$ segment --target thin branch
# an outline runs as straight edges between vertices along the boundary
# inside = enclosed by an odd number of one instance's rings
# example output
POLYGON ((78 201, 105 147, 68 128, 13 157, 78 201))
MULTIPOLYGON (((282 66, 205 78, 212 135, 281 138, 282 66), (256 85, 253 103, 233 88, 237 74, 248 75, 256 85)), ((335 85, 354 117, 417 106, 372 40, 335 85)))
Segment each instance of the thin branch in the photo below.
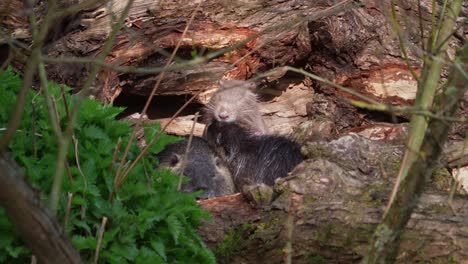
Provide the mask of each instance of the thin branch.
POLYGON ((183 157, 182 156, 181 166, 180 170, 178 183, 177 190, 181 190, 182 184, 183 174, 187 161, 189 153, 191 147, 194 130, 198 120, 199 114, 199 112, 196 112, 194 118, 192 127, 190 133, 187 146, 183 157))
POLYGON ((390 4, 391 8, 391 10, 392 20, 389 20, 393 23, 390 23, 393 27, 398 37, 399 41, 400 48, 405 62, 413 78, 419 83, 419 78, 415 71, 414 70, 409 60, 409 57, 407 53, 407 49, 404 41, 403 40, 401 27, 400 27, 396 13, 395 6, 395 0, 392 0, 390 4))
POLYGON ((101 247, 102 241, 104 234, 107 221, 107 217, 104 216, 102 219, 101 227, 100 228, 99 235, 96 247, 94 259, 94 264, 97 264, 98 262, 100 249, 101 247))
POLYGON ((64 220, 63 227, 64 230, 68 229, 67 228, 69 223, 69 219, 71 208, 73 197, 73 193, 68 193, 67 207, 66 208, 64 220))

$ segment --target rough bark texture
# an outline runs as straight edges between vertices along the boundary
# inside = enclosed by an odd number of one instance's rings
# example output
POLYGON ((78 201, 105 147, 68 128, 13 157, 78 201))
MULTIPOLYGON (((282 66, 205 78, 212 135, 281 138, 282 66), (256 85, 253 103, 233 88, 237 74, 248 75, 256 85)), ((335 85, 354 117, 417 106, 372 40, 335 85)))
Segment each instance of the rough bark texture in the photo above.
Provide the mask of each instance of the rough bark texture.
MULTIPOLYGON (((260 33, 260 35, 243 46, 202 65, 169 72, 159 88, 158 94, 184 94, 206 89, 221 77, 244 79, 273 66, 290 65, 304 65, 315 73, 370 95, 385 102, 404 103, 414 98, 416 84, 402 59, 397 39, 390 34, 391 29, 388 23, 389 1, 363 1, 361 7, 352 1, 316 1, 308 2, 292 0, 286 1, 232 2, 206 0, 201 2, 200 10, 182 42, 179 59, 191 59, 193 51, 212 50, 219 50, 260 33), (302 16, 304 23, 297 23, 302 16)), ((134 3, 127 20, 126 29, 121 32, 107 61, 116 65, 161 67, 165 62, 168 54, 178 41, 187 22, 198 2, 188 1, 166 2, 138 0, 134 3)), ((105 39, 111 28, 112 15, 119 15, 126 1, 119 1, 110 6, 100 3, 63 19, 50 34, 46 52, 49 57, 78 56, 94 57, 99 53, 105 39)), ((102 70, 95 87, 95 93, 107 101, 112 101, 121 92, 148 95, 155 82, 156 74, 139 75, 102 70)), ((413 44, 409 50, 409 60, 417 73, 420 67, 417 56, 420 39, 417 0, 397 6, 397 15, 402 19, 402 27, 413 44)), ((53 64, 48 67, 51 78, 79 88, 88 68, 86 64, 65 65, 53 64)), ((29 36, 26 21, 18 12, 12 12, 3 23, 6 29, 27 40, 29 36)), ((431 15, 431 1, 421 1, 424 32, 426 37, 431 15)), ((22 4, 20 0, 9 0, 2 10, 8 11, 13 6, 20 11, 22 4)), ((40 16, 44 3, 39 0, 34 9, 40 16)), ((68 6, 76 1, 61 1, 61 6, 68 6)), ((459 37, 463 38, 465 32, 460 28, 459 37)), ((460 40, 451 40, 455 47, 460 40)))
POLYGON ((30 185, 26 182, 20 168, 5 154, 0 155, 0 180, 2 183, 0 186, 0 205, 5 209, 8 216, 15 225, 20 235, 32 250, 33 254, 36 256, 40 263, 81 263, 80 257, 78 253, 73 247, 69 239, 65 236, 56 220, 50 213, 41 203, 40 199, 30 185))
MULTIPOLYGON (((368 243, 376 226, 381 220, 390 193, 403 151, 403 145, 384 144, 351 134, 330 142, 320 142, 310 143, 302 149, 309 158, 297 167, 288 178, 280 180, 275 187, 278 196, 268 208, 254 209, 246 215, 246 201, 237 196, 230 198, 231 203, 225 203, 225 197, 221 198, 218 205, 215 199, 202 203, 203 207, 213 213, 215 217, 214 222, 205 226, 201 232, 211 246, 217 245, 217 252, 221 262, 228 263, 262 263, 266 260, 270 263, 282 263, 284 255, 283 249, 286 244, 286 219, 289 211, 293 210, 294 219, 293 234, 293 263, 309 263, 320 260, 324 263, 357 263, 366 254, 368 243)), ((447 202, 448 192, 437 191, 435 187, 438 183, 435 179, 422 197, 404 233, 397 263, 407 263, 439 261, 443 263, 452 260, 462 263, 468 259, 468 231, 466 227, 468 223, 468 199, 466 195, 455 198, 451 209, 447 202)), ((435 175, 444 175, 444 170, 439 170, 435 175)))
MULTIPOLYGON (((199 96, 199 101, 207 102, 219 78, 246 79, 277 66, 287 65, 301 67, 337 83, 351 88, 381 102, 406 105, 413 101, 416 91, 416 84, 401 53, 398 38, 392 33, 389 11, 390 1, 363 1, 359 3, 350 0, 336 1, 302 1, 298 0, 278 1, 235 2, 205 0, 200 2, 200 9, 182 41, 176 60, 181 64, 197 55, 206 59, 207 54, 227 48, 240 41, 247 41, 244 45, 199 64, 168 71, 155 95, 184 95, 204 91, 199 96)), ((125 30, 121 31, 106 61, 114 67, 122 66, 137 67, 162 67, 182 35, 184 29, 198 2, 183 0, 175 2, 136 0, 127 18, 125 30)), ((92 59, 100 53, 105 40, 111 29, 112 17, 121 13, 127 1, 115 1, 110 5, 100 2, 58 21, 49 35, 45 53, 49 58, 74 57, 87 57, 92 59)), ((123 71, 116 71, 111 68, 104 68, 99 74, 94 86, 94 94, 106 102, 112 102, 120 95, 149 95, 158 77, 157 73, 134 73, 134 68, 123 71)), ((421 52, 421 38, 417 0, 396 5, 396 11, 407 46, 408 61, 418 75, 421 65, 418 56, 421 52)), ((29 27, 23 12, 9 12, 23 9, 22 0, 9 0, 0 5, 4 19, 1 24, 11 36, 26 42, 30 41, 29 27)), ((47 64, 49 77, 54 80, 77 88, 81 87, 90 67, 89 63, 51 63, 47 64)), ((283 133, 291 131, 291 127, 307 119, 303 114, 285 116, 263 112, 273 131, 283 133), (293 122, 291 126, 278 126, 277 121, 293 122)), ((343 110, 344 116, 335 116, 341 123, 335 129, 356 127, 363 123, 361 114, 353 107, 343 110)), ((298 81, 303 81, 307 88, 326 95, 354 96, 301 76, 298 81)), ((260 86, 284 91, 290 82, 290 74, 265 77, 260 86)), ((421 14, 424 39, 429 35, 428 31, 431 21, 432 1, 421 0, 421 14)), ((463 27, 459 25, 456 37, 450 40, 449 57, 453 57, 454 50, 467 37, 463 27)), ((40 19, 46 6, 44 1, 37 1, 34 10, 40 19)), ((457 140, 464 136, 467 125, 460 124, 455 133, 457 140)), ((63 0, 58 3, 64 8, 82 0, 63 0)), ((19 55, 14 60, 17 69, 24 68, 24 61, 19 55)), ((180 131, 188 131, 190 125, 182 125, 180 131)), ((468 114, 468 107, 464 106, 460 114, 468 114)), ((13 50, 18 54, 28 54, 23 50, 13 50)), ((177 134, 179 127, 169 128, 177 134)), ((467 14, 465 6, 462 16, 467 14)), ((279 108, 277 112, 288 111, 279 108)))

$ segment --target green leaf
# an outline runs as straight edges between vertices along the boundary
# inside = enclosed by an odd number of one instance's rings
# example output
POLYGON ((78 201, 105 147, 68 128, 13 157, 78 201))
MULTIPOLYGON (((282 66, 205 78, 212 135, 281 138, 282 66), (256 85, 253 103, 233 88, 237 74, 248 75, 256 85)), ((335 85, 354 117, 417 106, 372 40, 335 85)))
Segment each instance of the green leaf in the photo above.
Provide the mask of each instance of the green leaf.
POLYGON ((139 251, 139 253, 136 259, 136 261, 135 263, 139 264, 139 263, 143 264, 150 263, 156 263, 154 264, 162 263, 166 263, 160 256, 153 251, 146 247, 142 247, 139 251))
POLYGON ((151 246, 163 259, 165 262, 167 259, 167 257, 165 251, 165 247, 164 242, 160 239, 156 240, 154 240, 150 242, 151 246))
POLYGON ((171 215, 167 217, 166 222, 175 244, 178 244, 178 240, 181 232, 182 230, 182 226, 180 222, 176 216, 172 215, 171 215))
POLYGON ((108 135, 100 128, 94 125, 90 125, 86 127, 83 130, 84 135, 88 138, 91 139, 107 140, 108 142, 109 138, 108 135))
POLYGON ((85 237, 83 236, 76 235, 72 237, 72 242, 75 248, 80 251, 82 250, 89 249, 95 249, 97 244, 97 240, 94 237, 90 236, 85 237))

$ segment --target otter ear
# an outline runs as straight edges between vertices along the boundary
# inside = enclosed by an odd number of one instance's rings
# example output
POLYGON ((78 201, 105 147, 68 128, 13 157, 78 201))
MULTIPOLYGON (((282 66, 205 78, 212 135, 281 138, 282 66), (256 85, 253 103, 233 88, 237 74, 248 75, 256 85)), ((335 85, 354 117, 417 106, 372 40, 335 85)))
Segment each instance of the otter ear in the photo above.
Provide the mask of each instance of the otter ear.
POLYGON ((171 158, 170 164, 173 168, 174 167, 178 164, 180 160, 180 156, 177 154, 173 154, 173 156, 171 158))

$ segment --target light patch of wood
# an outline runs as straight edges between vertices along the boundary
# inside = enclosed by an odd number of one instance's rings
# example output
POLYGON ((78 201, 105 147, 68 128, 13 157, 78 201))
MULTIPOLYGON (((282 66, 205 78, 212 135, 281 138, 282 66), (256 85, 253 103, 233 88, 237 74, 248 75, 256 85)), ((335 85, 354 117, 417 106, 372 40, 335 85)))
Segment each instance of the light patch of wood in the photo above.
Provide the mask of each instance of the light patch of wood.
POLYGON ((453 171, 453 175, 455 179, 460 185, 463 190, 468 194, 468 166, 458 169, 454 169, 453 171))
POLYGON ((354 132, 362 136, 371 140, 389 140, 402 139, 406 137, 407 133, 407 129, 405 125, 397 124, 398 125, 383 123, 377 123, 364 127, 359 127, 359 131, 355 130, 354 132))
POLYGON ((379 71, 372 73, 371 77, 365 82, 368 92, 374 95, 379 98, 394 97, 400 98, 403 100, 413 100, 416 98, 417 86, 417 82, 412 77, 409 71, 398 69, 389 69, 387 70, 379 71))
MULTIPOLYGON (((193 125, 193 119, 194 115, 190 115, 188 116, 183 116, 175 118, 171 123, 166 129, 165 133, 181 136, 189 136, 193 125)), ((193 135, 201 137, 202 136, 205 125, 200 123, 196 123, 195 126, 193 135)), ((162 118, 164 119, 159 119, 153 120, 160 123, 162 128, 163 127, 169 122, 170 118, 162 118)))

